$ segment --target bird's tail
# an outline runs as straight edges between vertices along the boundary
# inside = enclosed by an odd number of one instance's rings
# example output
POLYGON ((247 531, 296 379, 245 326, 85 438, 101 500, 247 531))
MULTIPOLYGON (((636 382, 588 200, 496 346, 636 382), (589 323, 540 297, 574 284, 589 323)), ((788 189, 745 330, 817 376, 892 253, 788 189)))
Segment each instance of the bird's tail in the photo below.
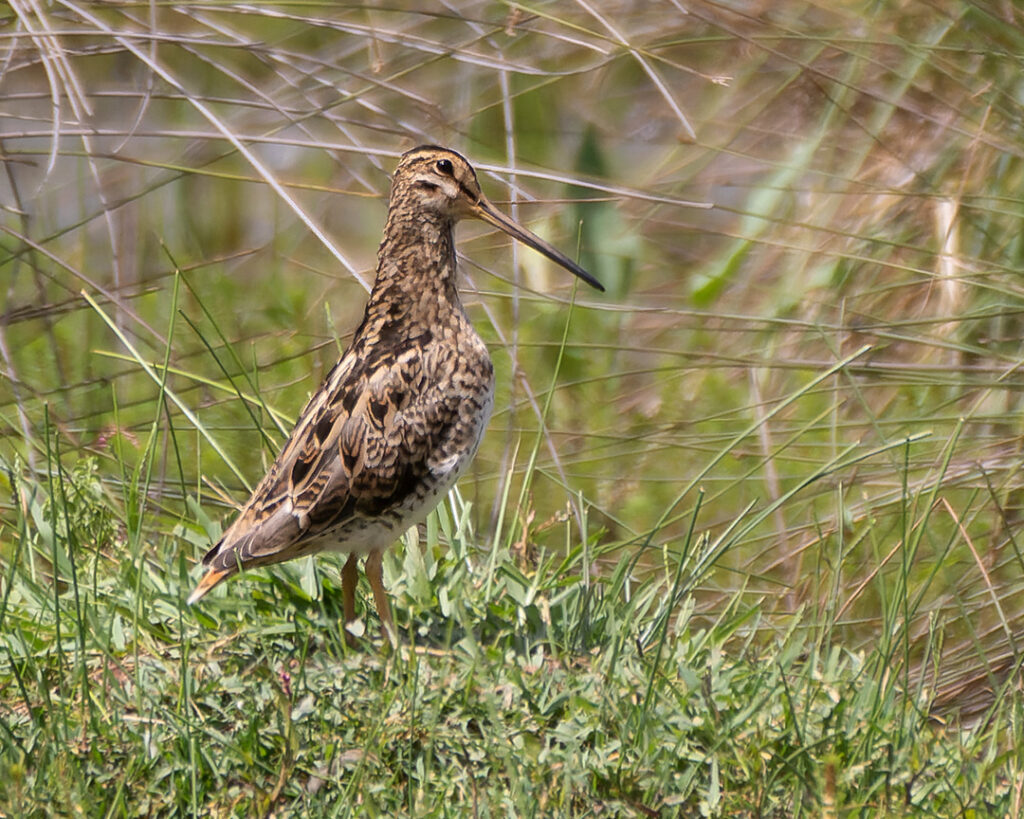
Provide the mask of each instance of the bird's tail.
POLYGON ((208 592, 222 581, 235 573, 235 571, 215 568, 209 568, 189 597, 187 601, 187 605, 192 605, 202 598, 208 592))

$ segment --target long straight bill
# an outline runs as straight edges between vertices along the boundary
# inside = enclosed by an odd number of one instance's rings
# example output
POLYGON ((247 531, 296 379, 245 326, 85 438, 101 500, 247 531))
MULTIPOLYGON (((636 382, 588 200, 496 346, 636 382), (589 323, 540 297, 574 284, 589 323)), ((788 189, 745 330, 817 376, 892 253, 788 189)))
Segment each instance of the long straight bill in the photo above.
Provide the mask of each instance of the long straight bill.
POLYGON ((544 255, 559 265, 568 270, 599 291, 604 292, 605 288, 598 280, 560 251, 527 229, 519 225, 492 205, 486 198, 482 197, 470 209, 474 216, 495 227, 544 255))

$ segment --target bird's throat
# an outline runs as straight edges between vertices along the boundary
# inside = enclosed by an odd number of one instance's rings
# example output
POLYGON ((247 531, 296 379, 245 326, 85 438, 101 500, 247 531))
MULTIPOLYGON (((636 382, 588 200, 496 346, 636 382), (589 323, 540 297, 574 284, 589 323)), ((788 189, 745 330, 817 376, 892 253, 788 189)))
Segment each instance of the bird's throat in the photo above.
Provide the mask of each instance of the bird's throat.
POLYGON ((393 318, 405 311, 420 312, 425 309, 435 312, 461 308, 456 286, 456 258, 451 220, 420 214, 413 218, 398 217, 392 212, 389 216, 384 237, 378 252, 378 266, 376 279, 367 307, 386 306, 393 318))

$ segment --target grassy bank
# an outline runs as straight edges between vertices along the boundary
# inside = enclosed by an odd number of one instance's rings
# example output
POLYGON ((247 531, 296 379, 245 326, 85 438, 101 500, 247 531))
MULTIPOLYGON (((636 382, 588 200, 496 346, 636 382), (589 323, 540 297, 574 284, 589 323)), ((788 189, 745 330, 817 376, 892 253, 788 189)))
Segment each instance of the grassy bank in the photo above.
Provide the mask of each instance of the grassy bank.
MULTIPOLYGON (((307 561, 244 575, 192 611, 185 606, 190 562, 173 538, 133 537, 125 512, 129 495, 112 491, 84 466, 49 486, 19 487, 31 501, 15 537, 17 558, 6 570, 2 617, 4 685, 2 806, 6 815, 130 815, 147 814, 368 816, 563 815, 1015 815, 1020 809, 1019 700, 1003 691, 969 729, 928 718, 934 695, 928 667, 910 672, 911 636, 900 625, 915 601, 894 589, 881 637, 871 649, 852 651, 835 639, 834 612, 802 610, 790 618, 773 618, 768 639, 759 609, 737 597, 713 619, 696 613, 690 590, 703 581, 716 545, 702 538, 681 539, 656 550, 657 569, 637 578, 634 561, 618 559, 609 573, 592 571, 609 556, 599 542, 578 543, 572 520, 553 524, 555 545, 527 554, 511 526, 497 550, 480 550, 469 510, 456 496, 431 521, 421 542, 407 539, 385 564, 405 642, 398 651, 383 652, 374 618, 360 650, 347 649, 341 635, 338 563, 307 561)), ((941 633, 926 636, 928 659, 940 655, 941 633)))

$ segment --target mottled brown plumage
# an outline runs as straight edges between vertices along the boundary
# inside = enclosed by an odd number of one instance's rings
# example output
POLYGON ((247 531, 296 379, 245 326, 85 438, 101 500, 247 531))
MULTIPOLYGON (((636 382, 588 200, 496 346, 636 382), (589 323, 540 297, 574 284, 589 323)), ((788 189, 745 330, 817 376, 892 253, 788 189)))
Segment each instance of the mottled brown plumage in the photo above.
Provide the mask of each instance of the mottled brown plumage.
POLYGON ((341 573, 345 622, 353 620, 358 555, 367 555, 366 572, 383 625, 393 638, 389 603, 381 579, 381 553, 407 529, 421 521, 465 469, 477 449, 493 405, 493 368, 486 347, 469 323, 457 293, 453 226, 461 217, 479 217, 534 248, 601 290, 601 285, 571 260, 497 211, 482 194, 473 169, 459 153, 434 146, 422 146, 403 155, 394 175, 385 234, 378 253, 377 278, 351 345, 306 406, 284 448, 224 536, 202 559, 208 570, 188 600, 191 604, 241 568, 274 563, 328 549, 351 554, 341 573))

